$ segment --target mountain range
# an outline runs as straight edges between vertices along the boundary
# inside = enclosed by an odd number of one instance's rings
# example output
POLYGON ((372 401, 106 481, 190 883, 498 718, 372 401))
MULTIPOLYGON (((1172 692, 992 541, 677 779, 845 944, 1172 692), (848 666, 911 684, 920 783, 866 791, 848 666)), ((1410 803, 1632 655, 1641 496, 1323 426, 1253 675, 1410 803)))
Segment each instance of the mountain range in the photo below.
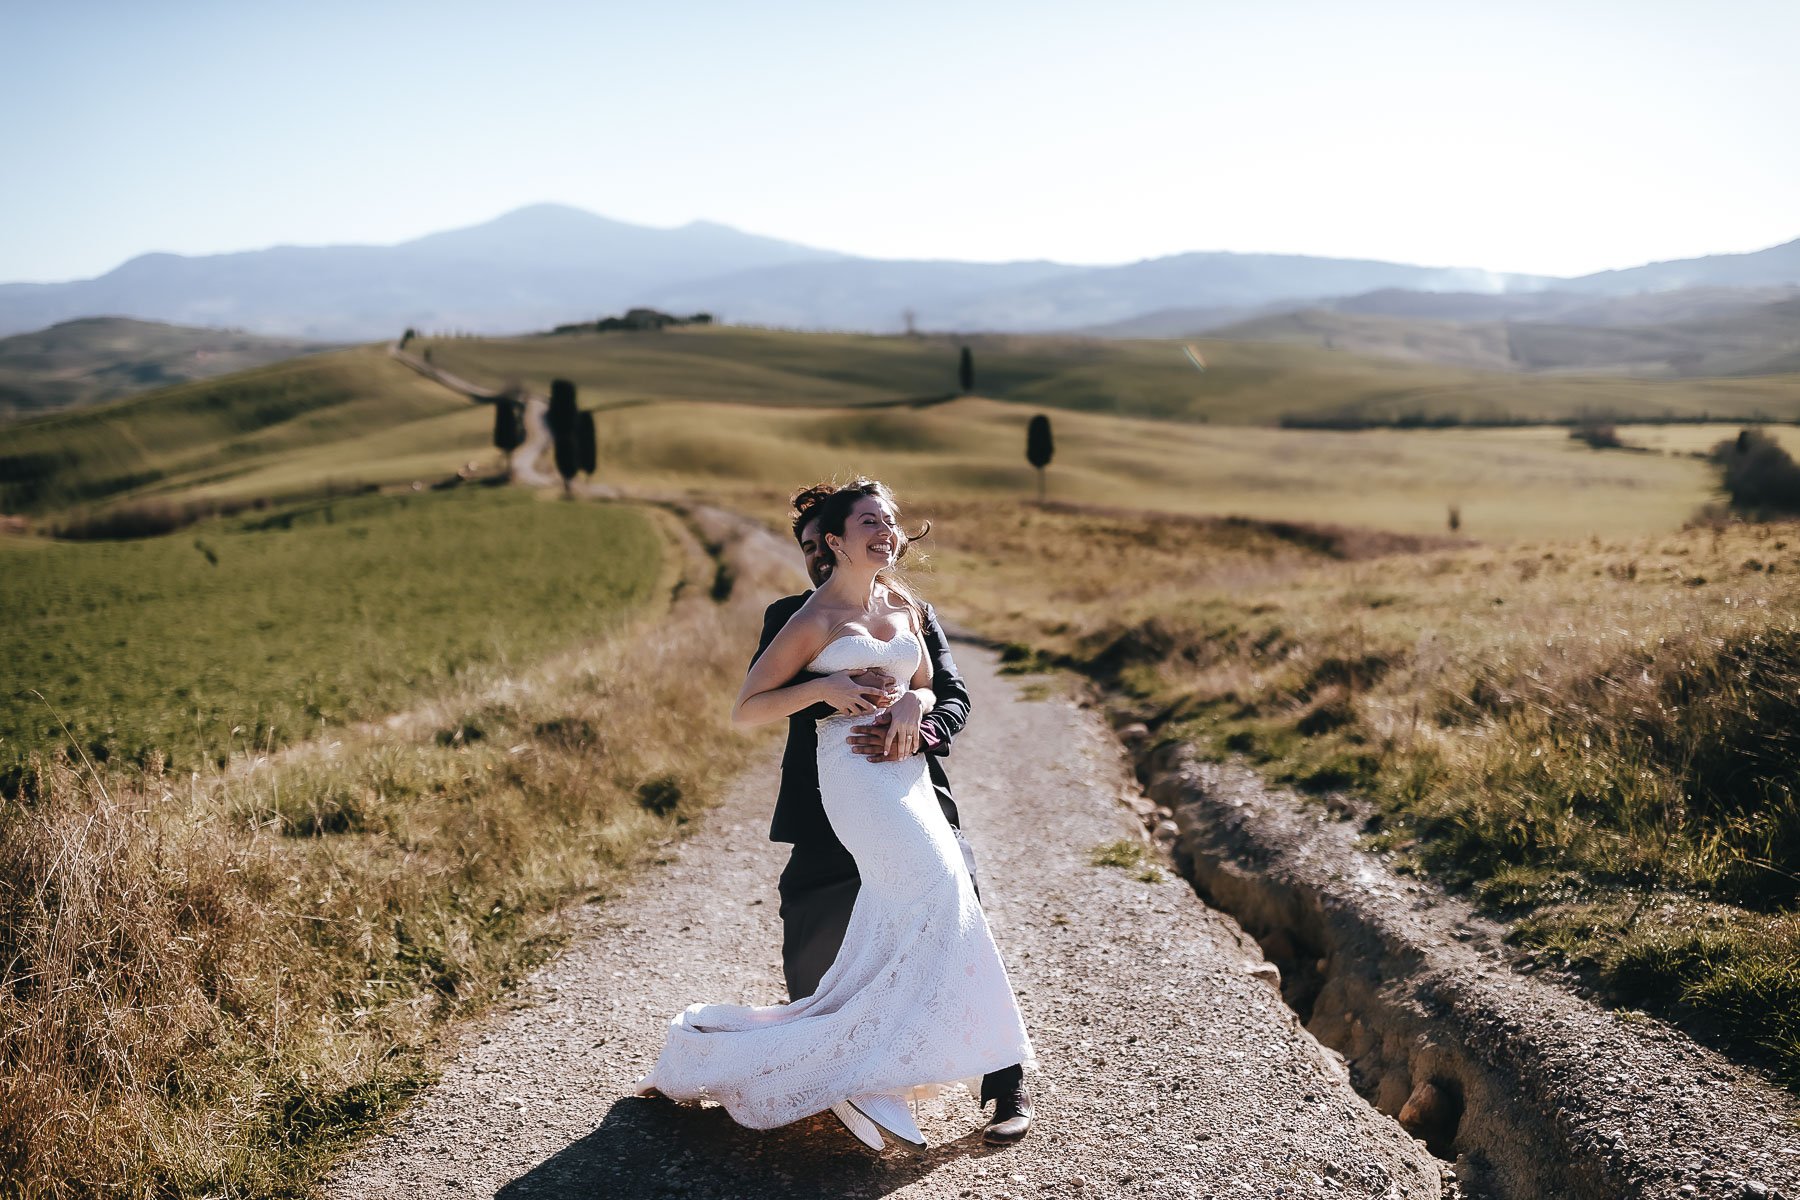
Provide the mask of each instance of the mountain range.
POLYGON ((266 335, 340 341, 388 338, 405 329, 519 334, 645 305, 683 314, 705 310, 724 322, 801 328, 899 332, 910 319, 919 329, 1006 332, 1084 331, 1137 336, 1191 334, 1278 312, 1355 303, 1414 309, 1374 314, 1457 320, 1553 320, 1604 325, 1645 323, 1630 311, 1659 306, 1644 295, 1728 289, 1728 298, 1688 297, 1706 316, 1747 301, 1737 291, 1800 286, 1800 240, 1759 252, 1666 262, 1568 279, 1298 255, 1186 253, 1115 266, 1078 266, 1045 261, 1002 263, 869 259, 759 236, 705 221, 662 230, 618 221, 566 206, 541 203, 485 223, 388 246, 282 247, 208 256, 144 254, 97 278, 70 282, 0 284, 0 336, 72 319, 105 315, 243 330, 266 335))

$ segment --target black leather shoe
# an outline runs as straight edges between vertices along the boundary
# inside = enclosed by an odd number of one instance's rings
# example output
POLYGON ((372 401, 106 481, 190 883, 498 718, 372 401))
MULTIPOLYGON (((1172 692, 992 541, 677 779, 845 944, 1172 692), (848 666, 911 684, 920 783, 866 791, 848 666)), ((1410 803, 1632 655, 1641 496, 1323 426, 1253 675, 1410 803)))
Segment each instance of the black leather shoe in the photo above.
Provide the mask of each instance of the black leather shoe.
POLYGON ((994 1114, 984 1132, 984 1141, 990 1144, 1010 1144, 1020 1140, 1028 1133, 1033 1117, 1033 1112, 1030 1096, 1025 1086, 1021 1085, 1010 1092, 996 1098, 994 1114))

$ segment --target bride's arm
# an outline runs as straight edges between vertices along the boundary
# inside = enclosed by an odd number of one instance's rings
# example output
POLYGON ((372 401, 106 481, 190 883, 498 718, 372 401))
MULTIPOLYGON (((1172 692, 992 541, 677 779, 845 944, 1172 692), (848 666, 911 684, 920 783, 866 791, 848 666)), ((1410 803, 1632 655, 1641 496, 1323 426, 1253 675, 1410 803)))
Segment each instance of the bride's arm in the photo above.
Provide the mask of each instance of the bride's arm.
POLYGON ((805 607, 789 620, 765 651, 753 663, 731 713, 734 726, 747 727, 787 717, 822 702, 838 711, 858 714, 872 712, 887 696, 882 690, 857 683, 848 671, 815 677, 796 683, 788 683, 816 656, 825 643, 826 624, 805 607))
POLYGON ((892 715, 883 737, 884 756, 890 759, 909 756, 921 748, 921 722, 925 714, 935 708, 936 698, 930 686, 933 676, 928 656, 922 654, 907 691, 890 707, 892 715))

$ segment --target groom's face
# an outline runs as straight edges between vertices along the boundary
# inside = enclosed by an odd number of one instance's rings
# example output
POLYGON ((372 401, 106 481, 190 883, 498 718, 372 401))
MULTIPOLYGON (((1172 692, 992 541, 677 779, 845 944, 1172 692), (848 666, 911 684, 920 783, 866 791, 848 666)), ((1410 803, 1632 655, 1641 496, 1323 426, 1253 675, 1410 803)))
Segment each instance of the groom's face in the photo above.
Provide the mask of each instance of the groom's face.
POLYGON ((834 563, 832 555, 820 534, 817 520, 811 520, 801 527, 799 543, 807 573, 815 588, 821 585, 831 573, 834 563))

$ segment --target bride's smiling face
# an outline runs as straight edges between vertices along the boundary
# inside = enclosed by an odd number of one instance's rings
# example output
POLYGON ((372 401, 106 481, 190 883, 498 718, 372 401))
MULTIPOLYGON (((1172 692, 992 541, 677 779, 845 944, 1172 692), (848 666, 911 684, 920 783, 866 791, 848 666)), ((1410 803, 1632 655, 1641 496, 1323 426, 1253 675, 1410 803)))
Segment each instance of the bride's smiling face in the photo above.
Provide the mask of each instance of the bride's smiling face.
POLYGON ((826 541, 839 562, 880 568, 892 565, 898 558, 906 539, 898 526, 897 516, 893 508, 878 496, 870 495, 858 500, 847 515, 843 536, 827 535, 826 541))

